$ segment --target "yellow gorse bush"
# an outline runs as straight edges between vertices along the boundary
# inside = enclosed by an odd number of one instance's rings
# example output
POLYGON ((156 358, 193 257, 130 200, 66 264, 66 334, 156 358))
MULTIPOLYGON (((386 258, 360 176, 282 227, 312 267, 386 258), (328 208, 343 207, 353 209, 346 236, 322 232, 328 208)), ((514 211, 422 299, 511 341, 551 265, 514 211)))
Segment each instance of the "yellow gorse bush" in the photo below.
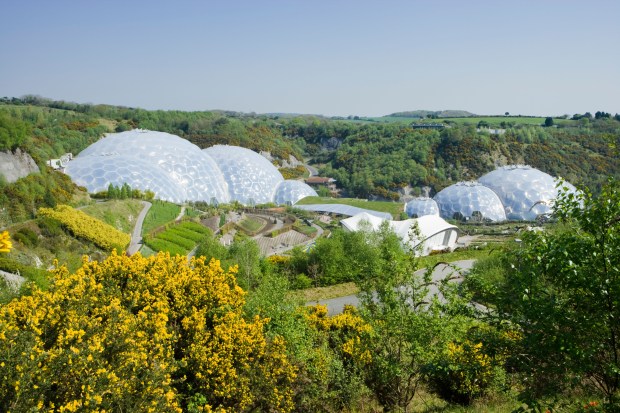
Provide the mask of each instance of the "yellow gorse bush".
POLYGON ((53 209, 49 208, 40 208, 38 211, 39 215, 48 217, 57 220, 77 237, 89 240, 105 250, 110 251, 115 248, 119 250, 124 250, 128 245, 130 241, 130 236, 99 220, 69 206, 65 205, 59 205, 53 209))
POLYGON ((13 412, 42 411, 151 411, 156 412, 205 411, 247 411, 255 409, 286 413, 292 409, 292 386, 296 373, 286 355, 285 342, 280 338, 266 339, 262 329, 269 320, 257 317, 249 320, 244 317, 245 292, 236 284, 234 269, 223 271, 218 261, 205 262, 203 258, 172 257, 162 253, 146 259, 139 254, 129 257, 114 253, 103 262, 85 262, 73 275, 63 267, 55 271, 53 283, 48 291, 34 290, 31 296, 24 296, 0 308, 0 405, 13 412))
POLYGON ((12 243, 10 239, 10 235, 7 231, 3 231, 0 235, 0 252, 5 253, 9 253, 12 248, 12 243))
POLYGON ((319 331, 329 333, 333 341, 338 341, 340 350, 347 356, 358 362, 365 364, 370 362, 372 358, 371 354, 366 345, 368 337, 372 333, 372 329, 370 325, 360 317, 355 307, 346 304, 342 313, 331 317, 327 313, 327 306, 318 304, 310 307, 306 311, 306 317, 310 325, 319 331))

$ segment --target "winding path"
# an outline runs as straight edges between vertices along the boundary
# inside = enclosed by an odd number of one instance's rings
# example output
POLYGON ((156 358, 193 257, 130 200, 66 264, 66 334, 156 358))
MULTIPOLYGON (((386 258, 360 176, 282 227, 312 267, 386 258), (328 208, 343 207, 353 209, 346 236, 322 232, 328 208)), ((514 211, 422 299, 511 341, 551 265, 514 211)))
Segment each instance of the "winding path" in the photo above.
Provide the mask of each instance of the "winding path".
POLYGON ((143 223, 145 218, 148 211, 152 205, 150 202, 145 201, 141 201, 144 207, 136 219, 136 223, 132 232, 131 236, 131 240, 126 252, 128 255, 132 255, 139 251, 142 245, 142 235, 141 237, 143 223))

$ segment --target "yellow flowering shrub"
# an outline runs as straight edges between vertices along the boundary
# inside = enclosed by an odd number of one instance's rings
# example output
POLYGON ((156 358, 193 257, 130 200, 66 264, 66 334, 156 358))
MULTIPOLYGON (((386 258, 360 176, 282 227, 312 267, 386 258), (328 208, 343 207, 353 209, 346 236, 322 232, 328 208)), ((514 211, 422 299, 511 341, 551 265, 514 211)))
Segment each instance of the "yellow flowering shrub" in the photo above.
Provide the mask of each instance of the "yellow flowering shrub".
POLYGON ((5 253, 9 253, 12 248, 12 243, 10 239, 10 235, 7 231, 3 231, 0 235, 0 252, 5 253))
POLYGON ((354 306, 346 305, 342 313, 334 316, 328 316, 326 306, 318 304, 307 309, 306 317, 311 326, 318 330, 328 334, 333 347, 337 347, 344 355, 359 363, 369 363, 372 359, 371 354, 366 345, 367 339, 372 332, 371 326, 361 318, 354 306))
POLYGON ((67 205, 59 205, 54 208, 41 208, 37 211, 39 215, 48 217, 58 221, 70 231, 74 235, 79 238, 83 238, 91 241, 103 249, 110 251, 114 249, 123 250, 127 247, 130 241, 130 236, 101 221, 67 205))
POLYGON ((247 320, 243 315, 246 293, 237 286, 234 269, 223 271, 218 261, 205 262, 204 258, 171 257, 163 253, 146 258, 139 254, 129 257, 113 253, 104 261, 84 262, 82 267, 72 274, 62 267, 56 271, 49 291, 34 289, 33 293, 0 307, 0 405, 13 412, 46 411, 87 411, 170 412, 193 411, 212 412, 261 410, 286 413, 292 409, 292 383, 295 379, 295 369, 288 360, 284 341, 278 337, 268 341, 262 331, 268 319, 257 317, 247 320))

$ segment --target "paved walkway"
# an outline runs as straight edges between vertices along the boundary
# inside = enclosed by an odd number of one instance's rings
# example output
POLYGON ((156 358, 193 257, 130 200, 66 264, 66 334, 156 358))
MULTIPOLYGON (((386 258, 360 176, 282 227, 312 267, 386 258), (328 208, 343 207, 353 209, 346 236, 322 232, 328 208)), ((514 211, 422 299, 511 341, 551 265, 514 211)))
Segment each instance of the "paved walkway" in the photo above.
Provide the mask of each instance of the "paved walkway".
MULTIPOLYGON (((453 282, 462 282, 464 276, 473 266, 475 260, 462 260, 449 263, 449 265, 441 264, 436 267, 433 272, 432 279, 433 283, 437 283, 447 277, 452 277, 453 282)), ((342 312, 345 305, 352 305, 356 307, 360 304, 359 298, 355 295, 347 296, 307 303, 307 305, 311 305, 322 304, 327 306, 329 315, 336 315, 342 312)), ((439 290, 436 285, 431 285, 429 289, 429 295, 437 295, 441 297, 439 290)), ((422 276, 427 269, 419 269, 415 274, 422 276)))
POLYGON ((136 223, 132 232, 131 237, 131 241, 127 249, 127 254, 132 255, 139 251, 142 245, 142 235, 141 237, 143 222, 149 209, 151 208, 152 204, 146 201, 141 201, 144 207, 136 219, 136 223))

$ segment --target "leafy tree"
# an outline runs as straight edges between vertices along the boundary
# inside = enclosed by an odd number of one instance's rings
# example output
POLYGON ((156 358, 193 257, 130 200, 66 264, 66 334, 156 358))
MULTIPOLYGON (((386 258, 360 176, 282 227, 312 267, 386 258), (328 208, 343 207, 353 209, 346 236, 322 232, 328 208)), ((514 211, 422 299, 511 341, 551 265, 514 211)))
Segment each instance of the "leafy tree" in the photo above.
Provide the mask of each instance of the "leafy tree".
POLYGON ((587 189, 580 197, 565 192, 555 204, 556 214, 564 226, 552 232, 529 233, 524 236, 521 249, 504 257, 506 275, 496 294, 497 315, 520 327, 523 334, 523 354, 520 359, 522 368, 530 375, 525 382, 528 390, 523 397, 531 404, 544 394, 560 394, 578 387, 594 388, 605 395, 609 408, 619 408, 617 394, 620 388, 620 266, 620 187, 617 181, 611 181, 603 187, 599 196, 593 196, 587 189))
POLYGON ((552 117, 546 117, 545 119, 544 126, 546 127, 550 127, 554 125, 554 122, 552 117))
POLYGON ((438 300, 429 296, 430 271, 423 276, 416 275, 417 261, 412 251, 405 252, 401 247, 399 238, 385 224, 379 232, 371 235, 369 239, 380 251, 374 271, 369 271, 360 282, 362 307, 361 311, 374 331, 369 343, 372 360, 365 368, 367 385, 387 412, 401 409, 406 411, 417 390, 423 381, 425 366, 431 362, 437 349, 446 345, 449 336, 448 332, 454 323, 458 324, 457 318, 448 316, 448 312, 443 312, 438 300))

